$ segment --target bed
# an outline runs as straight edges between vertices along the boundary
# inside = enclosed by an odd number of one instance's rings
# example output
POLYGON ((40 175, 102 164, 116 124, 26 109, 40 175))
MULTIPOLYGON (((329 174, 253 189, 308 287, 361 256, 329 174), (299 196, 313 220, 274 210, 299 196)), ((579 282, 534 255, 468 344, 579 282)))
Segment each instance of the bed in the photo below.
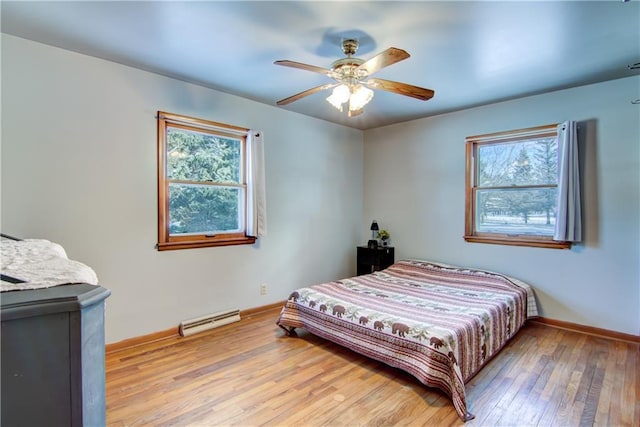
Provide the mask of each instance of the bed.
POLYGON ((465 385, 517 332, 528 318, 538 316, 533 289, 522 281, 497 273, 419 260, 402 260, 382 271, 298 289, 291 293, 280 314, 276 324, 295 337, 295 329, 300 328, 362 354, 408 372, 427 386, 439 388, 450 396, 457 413, 464 422, 475 417, 467 409, 465 385))

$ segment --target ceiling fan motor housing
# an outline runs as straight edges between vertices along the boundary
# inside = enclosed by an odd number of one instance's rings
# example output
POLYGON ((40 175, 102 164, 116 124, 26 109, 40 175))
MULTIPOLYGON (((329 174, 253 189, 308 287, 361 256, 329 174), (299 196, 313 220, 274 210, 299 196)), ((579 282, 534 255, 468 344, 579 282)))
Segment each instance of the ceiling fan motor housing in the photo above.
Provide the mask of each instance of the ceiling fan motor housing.
POLYGON ((366 70, 358 69, 358 67, 366 61, 359 58, 347 57, 349 58, 343 58, 336 61, 331 64, 331 72, 330 76, 337 81, 344 84, 356 84, 367 75, 366 70))

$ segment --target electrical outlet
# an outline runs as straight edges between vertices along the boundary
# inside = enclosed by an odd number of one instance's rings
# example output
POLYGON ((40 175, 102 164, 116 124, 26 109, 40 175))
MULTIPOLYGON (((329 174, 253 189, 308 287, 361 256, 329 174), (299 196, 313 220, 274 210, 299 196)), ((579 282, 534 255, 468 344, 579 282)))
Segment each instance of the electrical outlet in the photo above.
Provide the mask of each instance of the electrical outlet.
POLYGON ((267 293, 267 284, 261 284, 260 287, 260 294, 262 295, 266 295, 267 293))

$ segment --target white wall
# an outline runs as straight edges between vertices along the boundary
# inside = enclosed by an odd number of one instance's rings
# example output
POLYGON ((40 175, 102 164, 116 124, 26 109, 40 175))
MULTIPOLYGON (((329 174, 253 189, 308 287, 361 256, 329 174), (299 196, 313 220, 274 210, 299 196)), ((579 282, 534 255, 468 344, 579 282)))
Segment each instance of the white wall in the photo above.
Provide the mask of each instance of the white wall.
POLYGON ((499 271, 529 282, 535 288, 543 316, 640 336, 640 151, 640 107, 629 102, 640 97, 640 76, 623 79, 505 102, 372 130, 365 132, 364 156, 365 164, 364 221, 376 218, 381 227, 390 229, 398 258, 420 258, 499 271), (579 121, 587 136, 581 147, 584 165, 584 243, 569 250, 514 247, 464 242, 464 224, 465 136, 475 135, 562 122, 569 119, 579 121))
POLYGON ((3 34, 2 39, 2 232, 26 238, 44 238, 61 243, 71 257, 94 267, 102 284, 113 292, 107 301, 106 333, 108 343, 176 327, 181 320, 229 308, 253 308, 284 300, 293 288, 355 274, 355 247, 362 233, 363 149, 362 132, 176 80, 3 34), (262 130, 267 141, 265 147, 269 235, 255 245, 157 252, 156 127, 155 113, 161 110, 262 130), (268 284, 268 295, 259 295, 259 284, 268 284))
POLYGON ((4 233, 33 238, 46 238, 64 244, 70 256, 94 267, 103 285, 114 292, 107 302, 107 343, 175 327, 180 320, 228 308, 252 308, 282 300, 294 288, 355 273, 355 246, 368 240, 366 226, 373 218, 391 231, 397 259, 411 257, 491 269, 526 280, 536 288, 543 316, 633 334, 640 334, 640 151, 639 107, 628 102, 640 96, 640 77, 635 77, 511 101, 368 131, 364 133, 187 83, 2 34, 1 226, 4 233), (560 122, 567 119, 584 121, 589 135, 585 145, 585 243, 568 251, 464 243, 464 140, 465 136, 560 122), (269 234, 258 245, 156 252, 156 123, 154 116, 159 109, 263 130, 266 140, 269 234), (269 295, 259 296, 260 283, 268 283, 269 295))

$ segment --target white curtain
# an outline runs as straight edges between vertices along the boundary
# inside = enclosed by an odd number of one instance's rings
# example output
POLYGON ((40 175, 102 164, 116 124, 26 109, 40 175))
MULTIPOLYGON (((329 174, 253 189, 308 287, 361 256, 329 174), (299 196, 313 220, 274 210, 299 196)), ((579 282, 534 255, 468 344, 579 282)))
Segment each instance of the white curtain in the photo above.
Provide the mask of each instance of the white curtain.
POLYGON ((247 235, 257 237, 266 236, 267 230, 266 203, 266 190, 265 177, 264 154, 264 139, 262 131, 250 130, 247 136, 247 185, 248 189, 247 200, 247 235))
POLYGON ((553 239, 559 241, 580 242, 582 238, 582 231, 580 185, 578 154, 577 123, 573 121, 567 121, 558 126, 558 189, 557 210, 555 230, 553 239))

